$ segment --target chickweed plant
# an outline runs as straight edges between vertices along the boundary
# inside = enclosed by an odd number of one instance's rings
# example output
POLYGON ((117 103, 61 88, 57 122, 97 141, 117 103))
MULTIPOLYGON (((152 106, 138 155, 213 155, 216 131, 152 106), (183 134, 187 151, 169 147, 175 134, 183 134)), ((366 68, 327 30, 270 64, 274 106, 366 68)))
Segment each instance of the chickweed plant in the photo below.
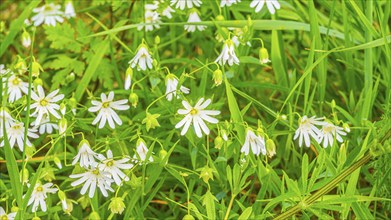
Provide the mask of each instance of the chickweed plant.
POLYGON ((0 219, 240 219, 390 219, 391 201, 391 36, 390 26, 391 0, 160 0, 45 0, 19 1, 5 0, 1 2, 0 27, 0 219))

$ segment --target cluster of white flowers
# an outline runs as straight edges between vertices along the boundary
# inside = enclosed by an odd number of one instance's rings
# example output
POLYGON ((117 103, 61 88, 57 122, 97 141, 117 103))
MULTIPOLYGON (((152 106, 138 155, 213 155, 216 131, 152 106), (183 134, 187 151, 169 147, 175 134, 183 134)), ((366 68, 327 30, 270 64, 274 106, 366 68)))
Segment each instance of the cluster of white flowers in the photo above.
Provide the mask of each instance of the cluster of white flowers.
POLYGON ((73 4, 71 0, 67 0, 65 4, 65 11, 61 11, 61 5, 57 5, 53 3, 49 3, 44 5, 41 7, 33 9, 33 12, 37 14, 35 15, 31 18, 34 24, 34 26, 38 26, 44 23, 44 24, 52 26, 56 26, 56 22, 62 23, 64 20, 64 18, 68 18, 75 17, 76 15, 75 10, 73 4))
POLYGON ((314 116, 309 118, 306 116, 304 116, 299 119, 299 126, 294 135, 294 140, 299 139, 299 147, 303 146, 303 139, 306 147, 310 147, 311 139, 312 138, 319 144, 323 142, 323 147, 326 148, 329 146, 332 147, 334 143, 334 139, 341 143, 343 142, 342 136, 346 136, 346 132, 350 131, 348 127, 344 128, 337 126, 330 122, 323 119, 325 118, 317 118, 314 116), (316 126, 321 126, 322 128, 320 129, 316 126))

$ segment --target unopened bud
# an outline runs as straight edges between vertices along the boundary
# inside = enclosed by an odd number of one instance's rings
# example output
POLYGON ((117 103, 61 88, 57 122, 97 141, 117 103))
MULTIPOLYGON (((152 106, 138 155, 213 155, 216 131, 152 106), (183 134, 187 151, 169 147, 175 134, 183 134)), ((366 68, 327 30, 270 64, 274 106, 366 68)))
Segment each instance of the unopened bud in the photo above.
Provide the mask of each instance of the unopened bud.
POLYGON ((266 142, 267 155, 270 157, 273 157, 276 153, 276 147, 274 141, 272 139, 268 139, 266 142))
POLYGON ((182 220, 195 220, 195 219, 192 215, 188 214, 184 216, 182 220))
POLYGON ((19 210, 20 209, 16 206, 12 206, 11 208, 11 212, 18 212, 19 210))
POLYGON ((38 78, 36 78, 33 82, 34 87, 37 88, 38 86, 42 86, 43 84, 43 83, 42 79, 38 78))
POLYGON ((63 101, 60 105, 60 111, 62 115, 65 115, 66 111, 66 105, 63 101))
POLYGON ((163 149, 159 151, 159 156, 162 160, 163 159, 166 157, 167 153, 167 151, 163 149))
POLYGON ((67 128, 67 121, 65 117, 63 117, 59 122, 59 135, 61 136, 65 136, 67 128))
POLYGON ((34 220, 42 220, 37 216, 35 216, 31 219, 34 220))
POLYGON ((129 101, 132 105, 135 109, 136 108, 138 103, 138 95, 135 93, 131 93, 129 96, 129 101))
POLYGON ((20 172, 20 180, 22 183, 23 184, 27 184, 29 179, 29 171, 25 168, 23 168, 20 172))
POLYGON ((228 141, 228 135, 226 130, 221 130, 221 135, 224 141, 228 141))
POLYGON ((66 199, 66 195, 65 195, 64 191, 60 190, 58 192, 58 198, 61 200, 65 200, 66 199))
POLYGON ((154 40, 154 41, 156 45, 160 44, 161 39, 159 39, 161 38, 157 35, 154 40))
POLYGON ((95 211, 93 212, 88 216, 88 220, 100 220, 101 219, 98 212, 95 211))
POLYGON ((133 75, 133 69, 130 67, 128 67, 126 71, 125 81, 124 84, 124 88, 125 90, 129 90, 130 88, 133 75))
POLYGON ((54 162, 59 169, 62 169, 62 165, 61 161, 58 157, 54 157, 54 162))
POLYGON ((26 48, 30 47, 31 43, 31 38, 29 33, 25 31, 24 31, 22 35, 22 45, 26 48))
POLYGON ((214 141, 215 147, 215 148, 220 149, 221 149, 221 148, 223 144, 223 139, 219 136, 217 136, 214 141))
POLYGON ((219 15, 216 17, 216 21, 224 21, 225 19, 223 15, 219 15))
POLYGON ((269 55, 267 49, 263 47, 259 50, 259 56, 260 62, 261 64, 265 64, 271 62, 269 59, 269 55))
POLYGON ((334 99, 333 99, 330 104, 331 106, 331 108, 335 108, 336 107, 336 103, 334 99))
POLYGON ((63 206, 62 204, 63 210, 66 214, 70 215, 70 214, 73 210, 73 203, 70 199, 66 199, 65 202, 65 207, 63 203, 63 206))
POLYGON ((117 214, 122 214, 122 213, 124 210, 126 206, 125 205, 122 198, 120 197, 115 197, 113 198, 112 198, 108 208, 109 208, 112 213, 117 214))
POLYGON ((70 74, 66 76, 65 80, 65 84, 68 84, 74 81, 75 80, 75 76, 74 72, 71 72, 70 74))
POLYGON ((350 127, 347 123, 343 123, 343 126, 342 126, 346 132, 350 132, 351 130, 350 131, 350 127))
POLYGON ((39 63, 35 61, 33 61, 32 64, 32 76, 37 77, 39 77, 41 71, 43 71, 43 69, 39 63))
POLYGON ((222 85, 221 84, 223 80, 223 75, 221 70, 219 69, 218 69, 214 71, 213 74, 213 79, 216 86, 222 85))

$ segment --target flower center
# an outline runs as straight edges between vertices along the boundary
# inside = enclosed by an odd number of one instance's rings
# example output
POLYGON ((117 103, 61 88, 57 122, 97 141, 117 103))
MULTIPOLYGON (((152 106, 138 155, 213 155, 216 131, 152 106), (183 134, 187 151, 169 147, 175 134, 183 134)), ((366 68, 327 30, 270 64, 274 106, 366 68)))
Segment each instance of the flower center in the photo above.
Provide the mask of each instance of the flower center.
POLYGON ((95 175, 99 175, 99 171, 100 170, 96 169, 91 172, 95 175))
POLYGON ((191 115, 196 115, 198 112, 198 110, 194 108, 192 108, 190 112, 191 115))
POLYGON ((8 216, 5 214, 1 216, 0 215, 0 219, 3 220, 8 220, 8 216))
POLYGON ((19 85, 20 81, 19 82, 19 78, 15 77, 11 82, 12 82, 12 84, 16 86, 19 85))
POLYGON ((102 105, 103 108, 108 108, 110 104, 110 102, 103 102, 102 105))
POLYGON ((14 125, 13 128, 14 130, 18 130, 22 127, 18 124, 16 125, 14 125))
POLYGON ((45 12, 49 12, 54 10, 53 9, 50 5, 46 5, 44 9, 45 12))
POLYGON ((36 188, 36 191, 39 192, 43 192, 43 188, 44 187, 40 186, 36 188))
POLYGON ((332 126, 325 126, 323 129, 325 133, 329 133, 332 132, 333 128, 332 126))
POLYGON ((43 106, 47 106, 49 102, 45 99, 43 99, 40 101, 40 105, 43 106))
POLYGON ((109 167, 113 166, 114 163, 113 160, 109 160, 111 161, 106 162, 106 165, 109 167))

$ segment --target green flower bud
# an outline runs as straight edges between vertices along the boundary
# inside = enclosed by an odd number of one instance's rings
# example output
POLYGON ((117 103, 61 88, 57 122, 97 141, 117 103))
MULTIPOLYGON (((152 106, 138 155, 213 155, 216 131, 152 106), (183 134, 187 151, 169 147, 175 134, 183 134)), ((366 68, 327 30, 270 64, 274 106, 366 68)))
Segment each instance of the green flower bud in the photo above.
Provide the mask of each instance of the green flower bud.
POLYGON ((58 194, 58 198, 61 200, 65 200, 66 198, 66 197, 65 193, 61 190, 59 190, 57 196, 58 194))
POLYGON ((351 130, 350 131, 350 127, 347 123, 343 123, 343 126, 342 126, 346 132, 350 132, 351 130))
POLYGON ((202 168, 201 167, 201 172, 199 177, 202 178, 205 183, 208 183, 209 179, 212 179, 213 181, 213 169, 207 166, 206 166, 202 168))
POLYGON ((167 153, 167 151, 163 149, 159 151, 159 156, 162 160, 163 159, 166 157, 167 153))
POLYGON ((20 73, 18 74, 22 74, 26 72, 27 71, 27 67, 25 62, 24 59, 22 59, 18 54, 17 59, 17 61, 15 65, 14 64, 14 68, 20 73))
POLYGON ((26 154, 26 156, 28 159, 33 157, 34 153, 35 155, 36 150, 34 146, 26 146, 25 150, 26 154))
POLYGON ((99 215, 99 213, 94 211, 95 212, 93 212, 88 216, 88 220, 100 220, 101 219, 99 215))
POLYGON ((267 154, 270 158, 274 156, 276 153, 276 147, 274 141, 272 139, 268 139, 266 142, 266 146, 267 154))
POLYGON ((67 127, 67 121, 65 117, 63 117, 59 122, 59 135, 61 136, 65 136, 67 127))
POLYGON ((70 215, 70 214, 73 210, 73 204, 72 200, 68 199, 66 199, 66 204, 67 208, 65 210, 63 206, 63 210, 66 214, 70 215))
POLYGON ((153 115, 147 112, 146 118, 143 119, 142 124, 146 124, 146 128, 148 132, 151 128, 153 129, 160 126, 159 122, 157 120, 158 117, 160 117, 160 114, 153 114, 153 115))
POLYGON ((330 104, 331 106, 331 108, 335 108, 336 107, 336 103, 334 99, 333 99, 330 104))
POLYGON ((261 64, 265 64, 271 62, 269 59, 269 55, 267 49, 263 47, 259 50, 259 56, 260 62, 261 64))
POLYGON ((138 103, 138 95, 135 93, 131 93, 129 96, 129 101, 132 105, 135 109, 136 108, 138 103))
POLYGON ((32 76, 37 77, 39 77, 41 71, 43 71, 43 69, 39 63, 34 60, 32 63, 32 76))
POLYGON ((54 157, 54 162, 59 169, 62 169, 62 165, 61 161, 58 157, 54 157))
POLYGON ((25 31, 24 31, 21 38, 22 38, 22 45, 26 48, 30 47, 31 43, 31 37, 29 33, 25 31))
POLYGON ((224 142, 221 136, 217 136, 214 141, 215 146, 216 147, 214 148, 221 149, 222 146, 224 142))
POLYGON ((218 86, 222 84, 223 78, 223 74, 221 70, 219 69, 218 69, 214 71, 213 74, 213 79, 216 86, 218 86))
POLYGON ((16 206, 12 206, 11 208, 11 212, 18 212, 19 210, 20 209, 16 206))
POLYGON ((43 82, 42 79, 38 78, 36 78, 33 82, 34 87, 37 88, 39 86, 43 86, 43 82))
POLYGON ((29 179, 29 172, 26 168, 22 168, 24 169, 20 170, 20 182, 21 180, 22 184, 26 184, 25 183, 27 184, 29 179))
POLYGON ((72 82, 73 80, 74 82, 75 76, 74 72, 71 72, 70 74, 66 76, 65 80, 65 84, 68 84, 72 82))
POLYGON ((37 216, 35 216, 31 219, 34 220, 42 220, 37 216))
POLYGON ((122 213, 124 210, 126 206, 125 205, 122 198, 120 197, 115 197, 113 198, 112 198, 108 208, 109 208, 112 213, 117 214, 122 214, 122 213))
POLYGON ((160 40, 161 41, 159 36, 157 35, 154 40, 154 41, 156 45, 160 44, 160 40))
MULTIPOLYGON (((81 205, 82 209, 84 209, 90 205, 90 198, 87 196, 85 195, 81 197, 76 201, 81 205)), ((84 169, 83 170, 84 172, 84 169)))
POLYGON ((195 220, 195 219, 192 215, 188 214, 184 216, 182 220, 195 220))
POLYGON ((216 21, 224 21, 225 19, 223 15, 219 15, 216 17, 216 21))
POLYGON ((5 23, 6 22, 2 21, 0 23, 0 32, 4 32, 5 28, 5 23))

